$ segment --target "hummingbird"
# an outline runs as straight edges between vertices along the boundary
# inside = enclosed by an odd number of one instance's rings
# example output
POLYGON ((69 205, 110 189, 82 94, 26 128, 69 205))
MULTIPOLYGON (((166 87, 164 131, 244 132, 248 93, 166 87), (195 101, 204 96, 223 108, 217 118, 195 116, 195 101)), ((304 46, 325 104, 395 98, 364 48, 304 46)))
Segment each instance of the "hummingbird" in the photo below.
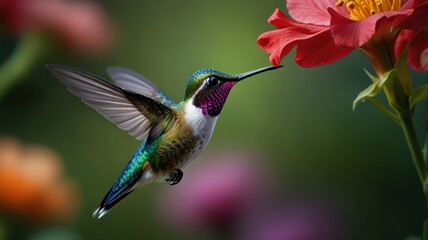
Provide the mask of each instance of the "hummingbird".
POLYGON ((120 128, 142 142, 110 189, 94 212, 93 217, 101 218, 114 206, 136 189, 153 181, 166 181, 169 185, 174 185, 180 182, 183 176, 183 169, 193 162, 206 147, 212 135, 218 117, 232 88, 240 81, 254 75, 281 67, 282 66, 270 66, 239 74, 229 74, 213 69, 202 69, 191 75, 187 82, 184 98, 181 102, 176 103, 159 89, 156 85, 144 77, 129 69, 118 67, 111 67, 106 70, 115 83, 107 81, 90 73, 68 66, 53 64, 49 64, 45 67, 60 81, 67 86, 68 90, 120 128))

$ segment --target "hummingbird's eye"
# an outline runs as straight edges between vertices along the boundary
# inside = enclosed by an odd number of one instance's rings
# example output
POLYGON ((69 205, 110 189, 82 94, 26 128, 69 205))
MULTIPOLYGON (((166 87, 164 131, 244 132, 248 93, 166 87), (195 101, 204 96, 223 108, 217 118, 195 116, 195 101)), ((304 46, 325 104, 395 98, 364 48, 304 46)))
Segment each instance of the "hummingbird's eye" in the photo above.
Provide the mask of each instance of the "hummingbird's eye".
POLYGON ((220 82, 221 81, 217 78, 219 77, 213 76, 211 76, 207 78, 206 81, 206 82, 209 87, 213 87, 217 86, 220 82))

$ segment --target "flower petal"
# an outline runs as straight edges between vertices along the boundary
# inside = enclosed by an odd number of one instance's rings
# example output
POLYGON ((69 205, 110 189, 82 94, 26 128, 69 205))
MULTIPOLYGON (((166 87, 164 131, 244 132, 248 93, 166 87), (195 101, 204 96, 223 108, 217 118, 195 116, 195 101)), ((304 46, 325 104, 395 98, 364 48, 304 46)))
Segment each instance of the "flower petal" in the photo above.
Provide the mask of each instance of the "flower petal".
POLYGON ((282 58, 286 56, 295 46, 298 46, 296 53, 295 61, 303 67, 311 67, 329 64, 349 54, 353 49, 337 47, 332 38, 328 27, 309 25, 303 25, 306 28, 300 27, 301 25, 295 25, 297 26, 285 28, 264 33, 258 38, 257 42, 264 50, 270 54, 270 60, 273 65, 279 65, 282 58))
POLYGON ((303 27, 306 25, 294 21, 287 17, 282 11, 277 8, 272 15, 268 18, 268 22, 274 26, 279 29, 284 28, 301 25, 303 27))
POLYGON ((336 45, 328 29, 324 31, 313 35, 308 39, 304 40, 298 43, 295 59, 296 63, 303 67, 311 67, 330 64, 346 56, 352 52, 354 48, 343 48, 336 45))
POLYGON ((413 39, 409 46, 408 58, 408 62, 411 67, 417 71, 428 71, 428 33, 421 32, 413 39))
POLYGON ((416 6, 412 13, 409 17, 404 20, 402 24, 400 24, 402 28, 410 29, 419 30, 428 32, 428 23, 427 19, 428 11, 428 1, 426 1, 416 6))
POLYGON ((331 17, 327 10, 329 8, 333 8, 338 10, 344 17, 349 15, 345 8, 337 8, 335 5, 336 0, 321 0, 323 1, 315 0, 287 0, 287 7, 288 11, 292 18, 299 22, 320 25, 328 26, 330 23, 330 19, 331 17))
POLYGON ((270 56, 270 62, 276 66, 280 64, 281 59, 287 55, 294 47, 296 44, 294 39, 285 37, 293 35, 296 36, 290 28, 285 28, 267 32, 260 35, 257 41, 260 47, 264 49, 270 56))
POLYGON ((391 11, 379 13, 371 16, 359 21, 355 21, 344 17, 329 7, 329 12, 332 16, 331 27, 331 33, 336 44, 340 46, 356 48, 360 47, 370 40, 374 35, 382 30, 390 31, 393 27, 397 26, 413 12, 413 9, 409 9, 400 11, 391 11))
POLYGON ((403 3, 401 8, 400 9, 402 10, 413 9, 417 6, 427 0, 408 0, 403 3))
POLYGON ((403 29, 405 30, 401 30, 397 38, 395 43, 394 50, 395 59, 399 59, 400 56, 403 51, 406 50, 409 45, 409 44, 413 38, 417 35, 418 32, 413 30, 409 30, 403 29))
POLYGON ((350 19, 344 17, 332 9, 330 7, 328 10, 332 17, 331 26, 331 33, 333 37, 336 44, 340 46, 355 48, 362 46, 365 43, 372 38, 376 31, 376 24, 381 17, 384 17, 380 14, 376 14, 371 17, 364 19, 360 21, 354 21, 350 19))

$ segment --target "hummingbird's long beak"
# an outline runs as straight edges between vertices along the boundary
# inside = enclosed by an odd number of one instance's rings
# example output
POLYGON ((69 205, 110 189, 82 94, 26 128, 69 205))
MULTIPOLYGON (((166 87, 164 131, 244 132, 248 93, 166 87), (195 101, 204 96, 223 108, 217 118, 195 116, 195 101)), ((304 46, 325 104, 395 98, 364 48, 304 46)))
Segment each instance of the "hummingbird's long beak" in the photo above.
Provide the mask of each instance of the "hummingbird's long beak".
POLYGON ((251 76, 267 71, 273 70, 276 69, 283 67, 281 66, 270 66, 262 68, 247 72, 238 75, 236 81, 240 81, 251 76))

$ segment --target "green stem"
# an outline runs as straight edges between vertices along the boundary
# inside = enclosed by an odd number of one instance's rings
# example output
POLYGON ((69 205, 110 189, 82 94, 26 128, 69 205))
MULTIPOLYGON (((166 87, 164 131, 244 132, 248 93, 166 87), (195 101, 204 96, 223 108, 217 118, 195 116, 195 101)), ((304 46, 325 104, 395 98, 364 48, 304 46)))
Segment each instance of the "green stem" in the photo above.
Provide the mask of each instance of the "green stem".
MULTIPOLYGON (((428 127, 428 112, 427 110, 426 121, 426 127, 425 132, 426 130, 425 136, 425 140, 423 152, 423 157, 425 162, 425 166, 428 166, 428 127)), ((423 228, 423 240, 428 240, 428 220, 425 220, 423 228)), ((424 192, 427 199, 428 202, 426 187, 427 189, 427 183, 425 180, 424 188, 424 192)), ((427 168, 428 170, 428 167, 427 168)))
POLYGON ((426 177, 427 169, 421 148, 420 148, 412 119, 412 115, 409 107, 407 106, 404 111, 400 112, 401 127, 402 127, 409 149, 420 180, 422 184, 424 193, 428 204, 428 185, 426 181, 426 177))
MULTIPOLYGON (((427 165, 425 161, 424 155, 427 156, 427 140, 425 143, 425 149, 423 152, 421 149, 418 142, 414 126, 413 124, 411 111, 408 105, 404 112, 400 113, 401 126, 403 130, 409 149, 411 153, 412 159, 417 171, 420 180, 422 184, 423 191, 426 200, 426 204, 428 204, 428 181, 426 177, 427 175, 427 165)), ((427 219, 424 223, 423 227, 422 240, 428 240, 428 222, 427 219)), ((428 138, 428 133, 425 137, 428 138)))
POLYGON ((410 153, 412 156, 413 163, 414 163, 420 180, 422 184, 424 184, 426 171, 425 172, 426 167, 423 155, 417 139, 414 124, 413 126, 412 116, 410 112, 410 108, 406 108, 405 112, 400 113, 401 127, 403 129, 404 135, 406 138, 407 144, 409 147, 410 153))
POLYGON ((11 55, 0 67, 0 100, 7 93, 10 88, 26 75, 26 74, 37 61, 43 50, 44 44, 44 39, 37 35, 28 35, 23 37, 20 41, 18 45, 11 55))
MULTIPOLYGON (((425 165, 428 166, 428 109, 427 107, 426 122, 426 127, 425 132, 426 130, 425 136, 425 140, 423 152, 423 157, 425 161, 425 165)), ((427 106, 428 108, 428 105, 427 106)))

